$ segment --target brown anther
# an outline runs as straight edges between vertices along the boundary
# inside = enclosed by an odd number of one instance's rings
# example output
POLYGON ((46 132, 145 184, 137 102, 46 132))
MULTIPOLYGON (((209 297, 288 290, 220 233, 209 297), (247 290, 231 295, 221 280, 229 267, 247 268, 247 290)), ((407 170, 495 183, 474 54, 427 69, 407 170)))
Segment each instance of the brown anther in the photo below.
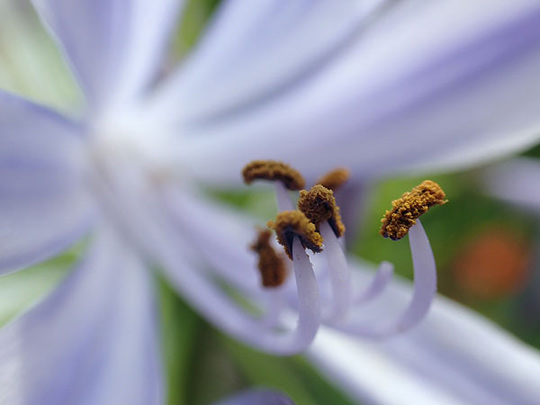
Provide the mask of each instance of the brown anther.
POLYGON ((280 287, 285 281, 287 276, 287 270, 284 259, 284 256, 277 253, 271 245, 272 232, 267 229, 259 231, 257 238, 249 248, 259 256, 258 267, 261 275, 263 287, 270 288, 280 287))
POLYGON ((320 234, 316 231, 315 225, 300 211, 284 211, 279 213, 274 221, 269 221, 268 226, 276 232, 278 242, 283 246, 288 256, 292 259, 292 247, 294 237, 298 237, 304 247, 316 252, 322 251, 322 245, 323 239, 320 234))
POLYGON ((302 189, 305 185, 305 180, 299 172, 288 165, 284 163, 270 160, 255 160, 246 165, 242 171, 243 178, 245 183, 249 184, 256 180, 281 181, 286 188, 293 191, 302 189))
POLYGON ((320 177, 316 183, 321 185, 330 190, 335 191, 341 187, 349 179, 350 175, 350 171, 345 168, 337 168, 333 170, 320 177))
POLYGON ((338 238, 345 233, 345 227, 341 219, 339 208, 336 203, 333 191, 321 185, 316 185, 308 191, 304 190, 300 191, 300 195, 298 201, 298 208, 315 226, 318 231, 323 221, 327 221, 338 238))
POLYGON ((392 201, 392 209, 386 211, 385 217, 381 220, 382 226, 379 233, 385 238, 389 237, 393 240, 398 240, 404 237, 419 217, 428 211, 428 209, 435 205, 441 205, 447 202, 445 193, 438 184, 430 180, 425 180, 419 185, 415 187, 409 192, 404 193, 399 199, 392 201))

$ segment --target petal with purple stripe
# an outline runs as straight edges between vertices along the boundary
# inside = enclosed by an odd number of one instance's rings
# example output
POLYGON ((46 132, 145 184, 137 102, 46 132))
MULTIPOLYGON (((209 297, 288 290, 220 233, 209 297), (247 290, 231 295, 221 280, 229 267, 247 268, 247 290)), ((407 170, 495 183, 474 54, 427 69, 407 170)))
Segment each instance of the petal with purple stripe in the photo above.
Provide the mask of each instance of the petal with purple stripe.
POLYGON ((80 126, 45 108, 6 93, 0 92, 0 274, 24 267, 57 254, 79 238, 87 228, 91 217, 91 205, 83 187, 82 177, 84 162, 84 145, 83 130, 80 126))
POLYGON ((57 288, 51 295, 0 331, 0 383, 2 387, 0 394, 0 403, 48 404, 73 403, 98 405, 107 404, 159 405, 163 402, 162 376, 151 285, 148 272, 138 257, 113 234, 104 232, 98 235, 86 258, 57 288))
POLYGON ((306 175, 315 177, 337 165, 350 167, 356 176, 375 176, 408 170, 449 169, 465 167, 528 147, 537 142, 540 125, 538 107, 540 91, 537 70, 540 59, 540 8, 537 1, 523 0, 510 2, 492 1, 488 10, 478 2, 459 1, 442 3, 402 2, 390 8, 376 19, 343 51, 307 79, 287 87, 285 91, 256 100, 240 109, 181 123, 185 139, 178 151, 179 158, 199 179, 215 183, 238 182, 240 168, 253 159, 271 159, 289 162, 306 175))
POLYGON ((175 22, 180 0, 34 0, 35 5, 40 15, 53 33, 71 65, 75 74, 93 109, 103 109, 119 102, 123 102, 140 93, 156 76, 172 30, 175 22))

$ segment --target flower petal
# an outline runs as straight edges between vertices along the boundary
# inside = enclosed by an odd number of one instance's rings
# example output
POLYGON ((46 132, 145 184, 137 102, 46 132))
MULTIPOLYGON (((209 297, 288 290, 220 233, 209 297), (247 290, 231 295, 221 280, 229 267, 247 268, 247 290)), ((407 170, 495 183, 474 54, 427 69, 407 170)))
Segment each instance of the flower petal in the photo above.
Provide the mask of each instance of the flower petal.
MULTIPOLYGON (((371 344, 323 329, 319 333, 309 355, 327 376, 357 398, 375 403, 402 404, 404 398, 414 404, 535 404, 540 395, 540 389, 535 380, 540 371, 540 355, 490 322, 459 305, 439 296, 424 322, 408 333, 385 343, 371 344)), ((409 284, 403 281, 391 286, 376 316, 384 316, 387 312, 397 310, 411 293, 409 284)), ((360 274, 368 280, 365 271, 360 274)))
POLYGON ((483 176, 484 186, 487 192, 492 195, 506 201, 529 209, 540 215, 540 161, 536 159, 524 158, 518 158, 490 168, 486 170, 483 176))
POLYGON ((58 41, 72 67, 75 74, 92 107, 101 109, 110 108, 112 104, 125 101, 140 93, 156 76, 167 44, 167 40, 174 26, 180 0, 158 0, 149 2, 145 0, 33 0, 37 10, 58 41))
POLYGON ((260 0, 256 2, 246 2, 239 0, 230 0, 222 3, 200 44, 187 61, 163 88, 161 107, 178 117, 198 117, 241 106, 296 81, 335 54, 350 41, 361 28, 361 23, 371 17, 371 13, 389 0, 350 1, 346 0, 318 1, 295 0, 284 3, 278 0, 260 0), (212 89, 212 98, 206 97, 207 89, 212 89))
POLYGON ((242 392, 217 403, 214 405, 258 405, 295 405, 290 398, 283 394, 275 391, 265 390, 260 389, 258 390, 253 390, 242 392))
POLYGON ((84 262, 49 297, 0 331, 0 403, 57 404, 79 403, 90 404, 161 404, 163 400, 161 374, 151 290, 147 271, 137 257, 111 233, 101 233, 84 262))
POLYGON ((90 201, 85 194, 82 182, 82 172, 84 163, 82 128, 53 112, 37 105, 0 91, 0 274, 26 266, 56 254, 65 248, 79 237, 87 227, 91 213, 90 201))
POLYGON ((540 55, 540 7, 536 1, 522 0, 511 3, 501 0, 490 3, 488 10, 478 2, 459 1, 418 5, 414 2, 400 3, 378 18, 342 52, 330 60, 315 73, 283 91, 252 102, 250 106, 182 123, 186 140, 178 152, 184 163, 200 179, 213 182, 238 181, 237 174, 243 165, 254 159, 278 159, 288 161, 304 173, 314 177, 338 164, 349 166, 357 175, 374 176, 409 169, 413 170, 462 167, 524 148, 536 142, 540 133, 540 116, 537 110, 540 94, 540 83, 536 78, 540 55))

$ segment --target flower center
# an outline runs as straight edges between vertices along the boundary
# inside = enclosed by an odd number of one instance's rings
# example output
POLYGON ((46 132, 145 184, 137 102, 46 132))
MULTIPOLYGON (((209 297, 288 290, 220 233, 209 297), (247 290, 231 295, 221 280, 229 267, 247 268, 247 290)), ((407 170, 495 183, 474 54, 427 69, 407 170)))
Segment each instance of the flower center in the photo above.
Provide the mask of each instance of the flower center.
POLYGON ((88 160, 87 180, 91 195, 95 198, 104 215, 119 227, 125 236, 136 237, 139 218, 147 217, 148 213, 156 210, 158 194, 167 186, 177 182, 179 177, 174 174, 168 152, 166 138, 154 129, 147 126, 135 117, 131 119, 114 121, 91 128, 87 152, 88 160))
POLYGON ((163 131, 157 131, 139 118, 133 113, 124 118, 120 117, 114 121, 109 120, 93 127, 90 131, 89 155, 92 175, 109 180, 116 177, 118 173, 130 173, 130 176, 136 176, 144 179, 144 181, 154 185, 173 177, 173 173, 168 144, 163 131))

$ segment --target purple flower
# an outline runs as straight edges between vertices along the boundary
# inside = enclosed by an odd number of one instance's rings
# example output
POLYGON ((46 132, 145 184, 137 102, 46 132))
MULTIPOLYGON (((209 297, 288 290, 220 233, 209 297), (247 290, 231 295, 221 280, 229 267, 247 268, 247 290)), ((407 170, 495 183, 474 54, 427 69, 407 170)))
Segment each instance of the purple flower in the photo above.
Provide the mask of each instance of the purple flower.
MULTIPOLYGON (((255 258, 246 248, 252 240, 254 221, 206 198, 203 186, 239 186, 241 167, 255 159, 287 160, 310 179, 335 166, 349 166, 356 186, 373 177, 409 170, 458 168, 528 147, 538 140, 538 83, 534 79, 540 54, 540 4, 534 1, 478 3, 457 1, 443 4, 381 1, 224 1, 197 48, 174 73, 159 77, 180 4, 176 0, 34 0, 36 9, 58 42, 87 101, 81 119, 70 118, 6 92, 0 93, 0 270, 3 275, 56 255, 79 239, 90 235, 90 248, 78 266, 50 296, 0 331, 0 403, 158 404, 163 402, 162 373, 159 359, 150 268, 160 267, 184 298, 212 323, 239 339, 272 353, 290 354, 308 347, 321 322, 356 335, 377 339, 415 325, 424 316, 435 293, 434 262, 426 235, 419 224, 410 229, 415 269, 426 273, 417 279, 414 294, 398 280, 398 289, 389 284, 392 269, 384 263, 373 281, 365 264, 352 274, 368 289, 356 299, 367 302, 378 296, 380 307, 371 319, 357 319, 356 307, 350 322, 335 314, 352 308, 351 300, 340 306, 336 292, 345 291, 349 283, 340 283, 330 299, 318 285, 332 286, 332 281, 318 280, 297 238, 292 243, 296 283, 285 285, 281 293, 269 294, 258 286, 255 258), (255 318, 221 289, 221 281, 235 288, 256 307, 270 309, 267 318, 255 318), (320 312, 320 301, 335 305, 331 313, 320 312), (284 334, 277 327, 292 323, 292 329, 284 334)), ((451 370, 462 371, 476 362, 466 342, 443 343, 429 323, 415 335, 404 337, 402 346, 421 352, 427 385, 432 375, 443 378, 445 371, 431 373, 439 360, 432 352, 448 356, 455 349, 461 362, 451 370)), ((326 255, 341 274, 351 277, 340 243, 322 224, 326 255)), ((501 379, 525 401, 533 399, 534 389, 519 391, 525 384, 504 371, 496 376, 481 373, 486 389, 501 379)), ((483 321, 465 313, 463 322, 452 304, 436 303, 435 323, 449 316, 460 325, 467 322, 483 331, 483 321)), ((499 341, 499 333, 487 326, 483 342, 499 341)), ((328 347, 323 344, 317 357, 320 364, 328 347)), ((410 391, 411 401, 422 392, 410 391)), ((281 205, 289 204, 279 191, 281 205)), ((361 394, 371 399, 368 387, 361 394)))

